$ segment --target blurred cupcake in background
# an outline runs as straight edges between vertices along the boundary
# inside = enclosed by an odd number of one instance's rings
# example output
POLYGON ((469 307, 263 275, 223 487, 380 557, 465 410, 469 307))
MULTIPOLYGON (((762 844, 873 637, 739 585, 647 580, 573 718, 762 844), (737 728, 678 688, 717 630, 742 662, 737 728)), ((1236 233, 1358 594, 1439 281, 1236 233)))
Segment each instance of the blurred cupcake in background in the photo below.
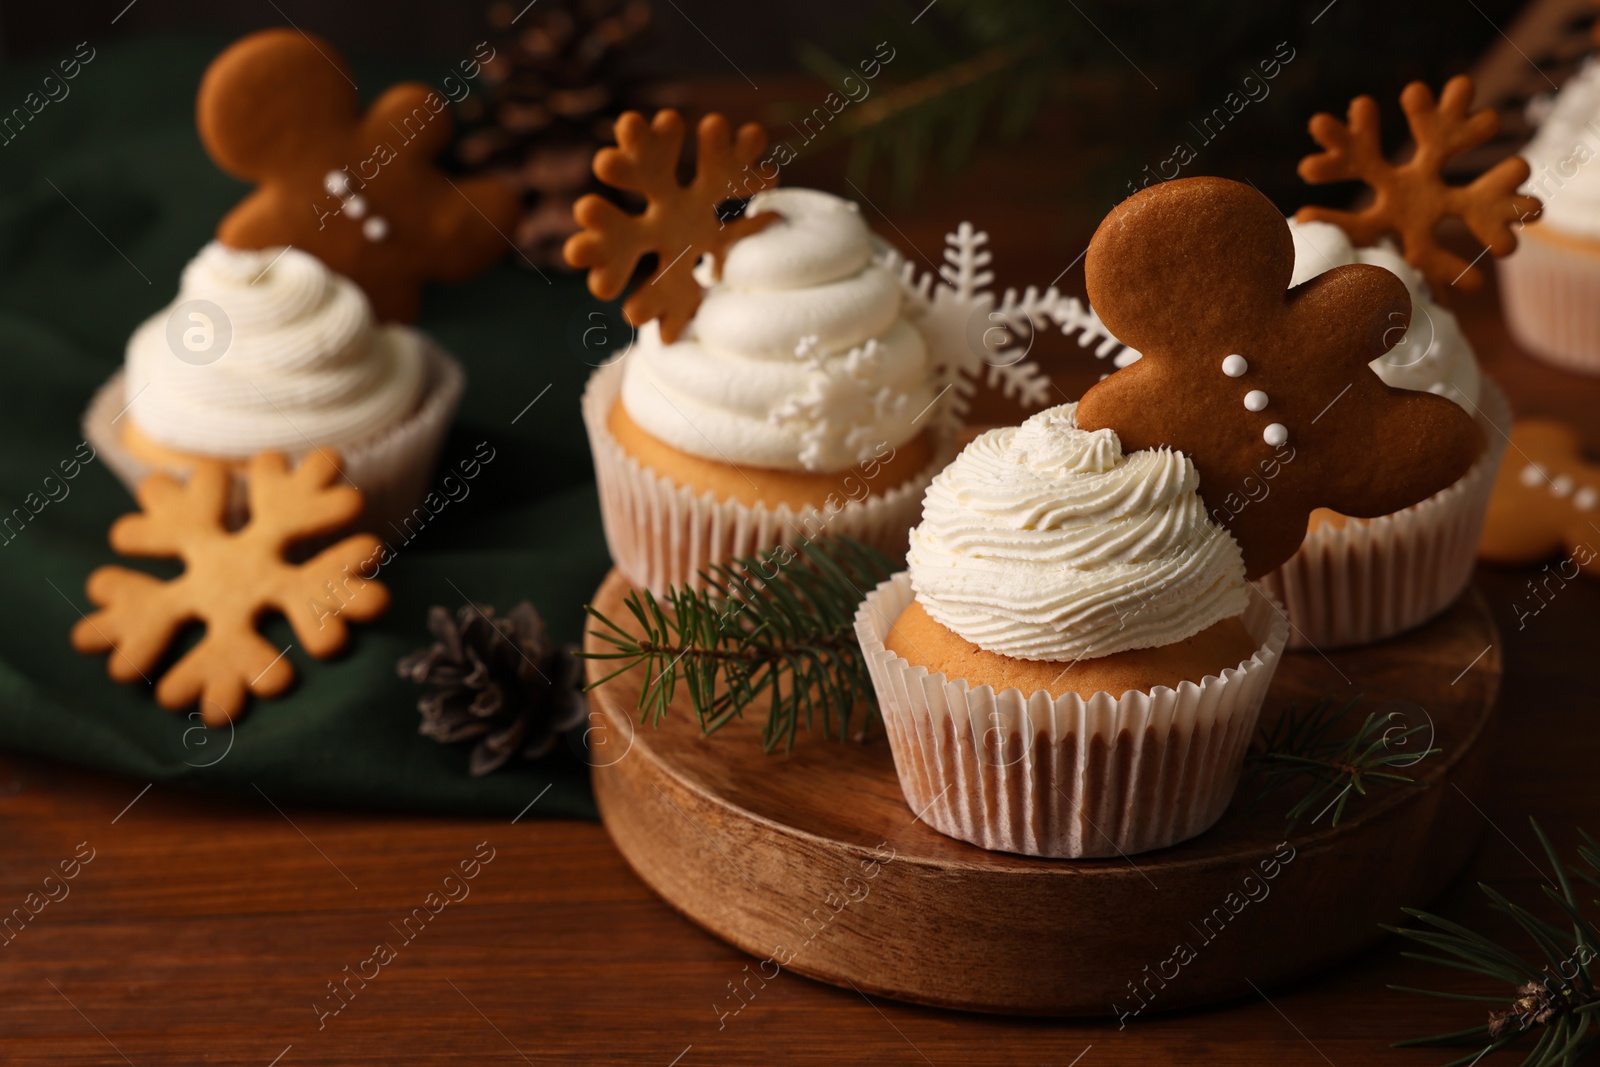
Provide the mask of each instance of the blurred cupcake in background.
MULTIPOLYGON (((274 449, 297 459, 314 448, 334 453, 343 474, 366 495, 365 527, 379 528, 405 515, 422 500, 466 381, 460 366, 422 333, 405 325, 376 323, 367 297, 355 283, 331 270, 315 257, 295 249, 236 250, 213 241, 186 266, 174 302, 138 326, 128 342, 124 366, 96 393, 85 416, 85 435, 129 490, 157 470, 185 477, 197 459, 227 460, 241 478, 251 455, 274 449)), ((235 494, 242 515, 243 482, 235 494)))
POLYGON ((1541 217, 1524 228, 1519 252, 1501 261, 1499 268, 1503 304, 1508 325, 1515 340, 1528 353, 1560 367, 1585 374, 1600 374, 1600 302, 1593 297, 1600 288, 1600 62, 1591 56, 1553 98, 1533 140, 1521 152, 1532 168, 1522 192, 1542 198, 1545 206, 1541 217))

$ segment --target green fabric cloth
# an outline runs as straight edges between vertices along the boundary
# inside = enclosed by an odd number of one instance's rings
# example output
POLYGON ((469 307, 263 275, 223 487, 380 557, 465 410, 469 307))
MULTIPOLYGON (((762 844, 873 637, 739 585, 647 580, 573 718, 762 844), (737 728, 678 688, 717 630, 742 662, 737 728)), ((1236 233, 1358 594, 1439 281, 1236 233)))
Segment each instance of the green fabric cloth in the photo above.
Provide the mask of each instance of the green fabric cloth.
MULTIPOLYGON (((72 481, 44 483, 79 448, 79 418, 93 392, 119 364, 130 332, 175 294, 180 271, 247 187, 216 170, 199 145, 193 121, 195 91, 205 66, 226 41, 158 39, 104 46, 0 152, 0 514, 56 494, 27 524, 0 537, 0 745, 120 772, 139 780, 178 781, 292 802, 513 815, 551 786, 528 815, 594 816, 585 763, 573 744, 538 762, 472 780, 464 747, 444 747, 417 734, 416 689, 395 676, 396 659, 429 641, 424 619, 429 604, 460 605, 464 596, 505 608, 526 597, 537 606, 560 641, 580 639, 584 604, 609 566, 578 403, 589 368, 576 341, 596 306, 575 277, 541 276, 508 260, 466 286, 428 290, 420 325, 466 365, 470 385, 440 463, 452 466, 486 440, 498 451, 462 501, 450 504, 384 571, 394 606, 375 624, 356 626, 349 653, 329 662, 312 661, 297 645, 289 651, 299 681, 283 699, 255 702, 234 729, 206 733, 195 719, 161 710, 147 685, 117 685, 105 675, 105 658, 79 656, 69 647, 68 631, 88 605, 84 582, 94 567, 119 560, 105 541, 110 522, 133 507, 131 497, 102 463, 91 463, 72 481)), ((0 117, 21 106, 65 55, 0 71, 0 117)), ((354 63, 364 100, 397 79, 441 79, 446 68, 354 63)), ((286 622, 274 617, 263 632, 282 647, 293 639, 286 622)))

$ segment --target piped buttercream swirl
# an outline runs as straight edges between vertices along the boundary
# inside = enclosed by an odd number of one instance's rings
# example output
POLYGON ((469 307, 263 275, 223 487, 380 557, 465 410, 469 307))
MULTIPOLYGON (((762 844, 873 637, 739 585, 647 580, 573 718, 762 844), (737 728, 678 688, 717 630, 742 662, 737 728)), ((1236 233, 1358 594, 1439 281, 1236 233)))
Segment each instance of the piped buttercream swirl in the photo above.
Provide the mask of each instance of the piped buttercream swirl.
POLYGON ((1074 403, 1036 413, 1020 426, 984 432, 935 478, 925 497, 922 523, 912 531, 907 564, 917 599, 935 621, 987 651, 1019 659, 1067 662, 1177 642, 1244 611, 1249 596, 1241 553, 1232 536, 1211 520, 1198 493, 1199 475, 1188 456, 1165 448, 1125 454, 1114 431, 1077 429, 1074 403))
POLYGON ((630 418, 652 436, 683 451, 714 460, 784 470, 836 471, 848 468, 883 445, 897 447, 921 432, 918 424, 934 400, 927 348, 920 333, 904 318, 899 280, 874 261, 874 242, 855 205, 825 193, 801 189, 777 189, 758 194, 748 205, 747 214, 779 213, 780 220, 730 246, 719 282, 710 288, 682 338, 665 346, 653 322, 642 327, 628 357, 620 398, 630 418))
POLYGON ((1591 239, 1600 238, 1600 61, 1590 56, 1553 97, 1537 98, 1537 109, 1545 112, 1534 137, 1521 152, 1530 164, 1531 175, 1519 191, 1540 197, 1543 203, 1539 224, 1564 233, 1591 239))
POLYGON ((144 322, 129 339, 126 356, 128 415, 150 439, 172 448, 222 457, 243 457, 267 449, 293 450, 352 442, 393 424, 416 408, 425 380, 424 340, 408 327, 376 324, 367 298, 353 281, 331 271, 317 258, 295 249, 234 250, 213 241, 186 266, 174 303, 144 322), (223 330, 228 340, 214 361, 197 357, 172 340, 191 327, 207 330, 212 344, 223 330))

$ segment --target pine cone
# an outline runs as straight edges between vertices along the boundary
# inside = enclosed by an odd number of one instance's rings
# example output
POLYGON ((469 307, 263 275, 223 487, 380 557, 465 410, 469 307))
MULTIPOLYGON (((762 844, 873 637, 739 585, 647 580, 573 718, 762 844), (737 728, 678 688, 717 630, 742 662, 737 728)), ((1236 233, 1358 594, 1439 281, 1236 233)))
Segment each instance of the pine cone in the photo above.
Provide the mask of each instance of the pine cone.
POLYGON ((457 161, 470 172, 499 174, 512 181, 521 194, 526 214, 514 237, 524 255, 536 265, 565 267, 560 251, 565 238, 577 229, 570 216, 573 203, 584 193, 599 190, 589 168, 595 151, 611 141, 613 120, 625 110, 650 110, 655 96, 643 81, 627 72, 623 60, 644 36, 653 17, 648 0, 545 0, 533 7, 516 0, 498 0, 487 9, 496 56, 483 67, 484 92, 464 97, 459 108, 465 131, 456 148, 457 161))
POLYGON ((563 732, 583 721, 587 705, 581 689, 581 665, 575 656, 551 642, 539 613, 525 600, 503 617, 495 617, 494 608, 469 604, 452 614, 438 605, 429 610, 428 627, 437 640, 431 647, 408 655, 396 665, 401 678, 435 687, 418 701, 421 734, 447 744, 477 737, 468 768, 473 776, 483 776, 501 767, 519 748, 525 758, 537 758, 549 752, 563 732))

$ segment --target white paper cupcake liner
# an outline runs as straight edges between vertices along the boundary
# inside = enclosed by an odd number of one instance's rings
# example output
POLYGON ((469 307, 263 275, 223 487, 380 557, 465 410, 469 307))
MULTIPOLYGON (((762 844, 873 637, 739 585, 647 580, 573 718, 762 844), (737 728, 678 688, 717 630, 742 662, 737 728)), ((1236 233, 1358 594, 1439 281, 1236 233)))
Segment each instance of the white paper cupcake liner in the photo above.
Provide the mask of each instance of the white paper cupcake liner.
POLYGON ((1546 224, 1534 223, 1523 229, 1516 252, 1498 262, 1502 303, 1510 333, 1522 349, 1544 361, 1576 372, 1593 375, 1600 374, 1600 301, 1594 298, 1600 290, 1600 240, 1582 244, 1582 238, 1549 237, 1546 224))
MULTIPOLYGON (((425 348, 428 370, 423 401, 417 410, 399 423, 365 439, 332 447, 348 480, 364 492, 365 506, 358 528, 388 534, 420 505, 431 485, 435 466, 465 387, 465 375, 459 363, 430 342, 425 348)), ((98 455, 131 492, 158 467, 132 454, 121 442, 122 421, 128 409, 123 384, 123 371, 119 369, 95 394, 83 418, 83 432, 98 455)), ((244 521, 246 510, 244 478, 235 481, 229 519, 234 525, 244 521)), ((295 463, 310 450, 309 446, 288 453, 295 463)), ((169 472, 184 477, 188 471, 174 468, 169 472)))
POLYGON ((906 552, 910 529, 920 520, 922 498, 933 477, 954 455, 950 442, 936 442, 934 460, 913 478, 894 486, 875 486, 862 500, 851 500, 836 510, 718 502, 710 491, 698 494, 647 467, 620 445, 606 423, 621 388, 623 365, 621 359, 601 366, 591 375, 581 404, 595 466, 605 535, 615 565, 631 583, 662 596, 671 586, 701 588, 701 573, 711 565, 824 535, 847 535, 897 557, 906 552))
POLYGON ((1123 856, 1168 846, 1203 833, 1223 815, 1237 784, 1243 760, 1289 630, 1280 608, 1257 591, 1242 621, 1261 646, 1247 662, 1202 681, 1121 694, 1098 693, 1087 700, 1072 692, 1055 699, 1042 690, 1026 695, 1014 687, 998 693, 914 664, 884 648, 884 638, 914 597, 908 575, 902 571, 870 592, 856 615, 856 631, 872 677, 903 794, 912 812, 939 832, 987 849, 1056 858, 1123 856))
POLYGON ((1487 439, 1486 451, 1458 482, 1403 511, 1371 520, 1349 520, 1340 528, 1326 523, 1309 533, 1294 557, 1259 583, 1286 606, 1290 621, 1289 647, 1326 650, 1375 642, 1424 624, 1454 603, 1471 579, 1486 513, 1500 463, 1507 448, 1512 412, 1506 395, 1485 376, 1475 418, 1487 439))

